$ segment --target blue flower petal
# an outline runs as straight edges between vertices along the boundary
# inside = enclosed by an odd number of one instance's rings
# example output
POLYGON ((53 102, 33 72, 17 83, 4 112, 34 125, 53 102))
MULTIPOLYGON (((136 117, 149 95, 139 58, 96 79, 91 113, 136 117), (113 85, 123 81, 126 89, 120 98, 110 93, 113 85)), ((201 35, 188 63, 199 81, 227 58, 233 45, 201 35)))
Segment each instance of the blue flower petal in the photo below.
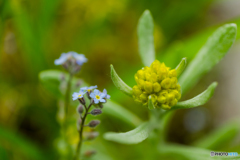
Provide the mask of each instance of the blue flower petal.
POLYGON ((100 102, 104 102, 103 103, 107 101, 104 99, 100 99, 100 102))
POLYGON ((99 100, 95 98, 94 99, 94 103, 97 104, 99 103, 99 100))

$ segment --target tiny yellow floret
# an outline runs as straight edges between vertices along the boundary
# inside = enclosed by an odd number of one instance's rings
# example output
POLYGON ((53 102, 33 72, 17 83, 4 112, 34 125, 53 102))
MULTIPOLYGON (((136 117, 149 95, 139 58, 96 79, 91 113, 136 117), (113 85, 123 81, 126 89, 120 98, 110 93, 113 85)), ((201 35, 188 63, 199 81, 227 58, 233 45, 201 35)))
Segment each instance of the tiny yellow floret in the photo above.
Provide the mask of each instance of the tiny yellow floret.
POLYGON ((144 105, 148 105, 148 98, 151 94, 153 105, 158 108, 169 109, 171 109, 172 106, 176 105, 178 101, 181 97, 180 86, 178 83, 177 77, 177 73, 175 69, 170 70, 169 66, 168 68, 164 63, 160 63, 157 59, 151 65, 150 67, 145 67, 140 70, 138 70, 134 77, 137 83, 138 84, 133 87, 133 97, 136 102, 140 102, 144 105))

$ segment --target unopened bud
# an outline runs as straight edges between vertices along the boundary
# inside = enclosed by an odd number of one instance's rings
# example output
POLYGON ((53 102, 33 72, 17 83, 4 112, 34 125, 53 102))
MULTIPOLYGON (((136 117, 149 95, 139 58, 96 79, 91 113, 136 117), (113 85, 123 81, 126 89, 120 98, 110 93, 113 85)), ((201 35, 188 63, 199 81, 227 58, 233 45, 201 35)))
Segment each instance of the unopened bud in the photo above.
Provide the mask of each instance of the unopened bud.
POLYGON ((98 132, 89 132, 86 138, 88 140, 92 140, 96 138, 99 134, 98 132))
POLYGON ((87 93, 86 92, 88 99, 91 99, 90 95, 91 91, 89 92, 88 90, 87 93))
POLYGON ((94 109, 89 113, 93 115, 98 115, 102 113, 101 109, 94 109))
POLYGON ((76 84, 76 87, 80 87, 82 83, 81 79, 80 81, 79 79, 76 84))
POLYGON ((83 113, 84 109, 85 108, 81 105, 79 105, 77 109, 77 111, 79 114, 83 113))
POLYGON ((96 127, 100 122, 99 120, 93 120, 89 122, 88 126, 92 128, 96 127))
POLYGON ((85 105, 85 100, 83 96, 82 98, 80 98, 78 99, 81 104, 85 105))
POLYGON ((90 157, 95 154, 96 154, 96 151, 94 150, 89 150, 91 151, 86 151, 84 154, 84 156, 89 158, 90 157))

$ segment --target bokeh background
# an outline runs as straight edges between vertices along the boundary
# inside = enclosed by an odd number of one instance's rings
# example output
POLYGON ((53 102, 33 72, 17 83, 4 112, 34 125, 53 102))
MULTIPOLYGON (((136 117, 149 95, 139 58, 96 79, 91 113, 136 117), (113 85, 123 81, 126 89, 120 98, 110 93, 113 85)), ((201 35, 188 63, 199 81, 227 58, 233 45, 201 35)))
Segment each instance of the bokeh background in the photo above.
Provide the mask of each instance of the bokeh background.
MULTIPOLYGON (((83 67, 81 72, 77 75, 89 84, 98 85, 100 89, 106 88, 112 99, 136 114, 143 119, 148 119, 147 109, 135 104, 132 99, 126 96, 114 87, 110 77, 110 64, 114 65, 115 69, 125 82, 131 86, 135 85, 134 74, 142 65, 138 52, 137 31, 136 31, 138 20, 145 9, 149 9, 154 19, 155 25, 154 34, 155 46, 158 60, 163 61, 170 67, 175 67, 183 56, 190 61, 215 29, 224 23, 233 22, 240 25, 240 0, 234 0, 114 0, 7 0, 0 0, 0 159, 23 159, 27 159, 38 150, 45 155, 45 159, 58 159, 58 154, 54 145, 54 141, 59 134, 59 125, 56 119, 57 109, 57 99, 40 84, 38 77, 40 71, 48 69, 63 69, 54 65, 54 59, 58 58, 62 52, 74 51, 85 54, 89 61, 83 67)), ((177 111, 169 127, 168 141, 184 144, 189 144, 207 134, 216 128, 234 119, 239 121, 240 113, 240 83, 239 61, 240 57, 239 50, 239 33, 237 39, 227 56, 188 93, 183 99, 191 98, 206 89, 212 81, 218 81, 219 85, 214 96, 206 105, 193 109, 177 111)), ((132 127, 120 123, 106 115, 102 118, 101 133, 108 131, 128 131, 132 127)), ((108 146, 113 146, 112 155, 122 153, 122 158, 140 158, 132 152, 130 147, 109 142, 105 142, 108 146)), ((240 136, 238 135, 232 144, 223 144, 222 150, 231 151, 237 151, 240 155, 240 136)))

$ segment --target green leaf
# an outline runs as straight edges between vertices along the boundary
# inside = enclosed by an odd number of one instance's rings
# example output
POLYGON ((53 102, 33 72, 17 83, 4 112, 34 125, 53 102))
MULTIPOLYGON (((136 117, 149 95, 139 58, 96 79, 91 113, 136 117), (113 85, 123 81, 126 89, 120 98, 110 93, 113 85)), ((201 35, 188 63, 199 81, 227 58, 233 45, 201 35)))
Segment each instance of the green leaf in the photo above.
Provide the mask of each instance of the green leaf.
POLYGON ((193 143, 194 146, 208 149, 215 150, 220 149, 224 147, 234 139, 239 132, 240 131, 240 127, 239 123, 234 121, 235 122, 229 122, 227 123, 223 126, 215 130, 209 134, 200 139, 193 143))
POLYGON ((168 144, 161 147, 159 147, 159 153, 166 155, 168 155, 168 158, 173 157, 178 157, 178 159, 191 160, 214 160, 231 159, 239 159, 240 157, 240 156, 216 156, 212 157, 210 156, 211 150, 204 149, 200 148, 187 146, 174 144, 168 144))
POLYGON ((228 51, 232 45, 236 37, 237 28, 236 24, 226 24, 216 30, 206 43, 201 49, 182 75, 179 80, 183 94, 197 83, 199 79, 221 60, 228 51))
MULTIPOLYGON (((67 82, 69 78, 69 74, 58 70, 46 70, 39 73, 39 79, 44 87, 50 92, 57 98, 61 98, 64 94, 64 93, 60 88, 61 81, 61 77, 65 77, 65 82, 67 82)), ((79 87, 76 87, 76 84, 79 82, 81 82, 81 86, 87 86, 87 84, 79 78, 73 77, 72 83, 72 87, 71 92, 78 91, 79 89, 79 87)))
POLYGON ((180 62, 176 68, 175 67, 177 74, 177 76, 181 75, 181 74, 184 70, 186 66, 187 62, 187 58, 182 58, 181 62, 180 62))
POLYGON ((39 73, 39 80, 40 80, 42 85, 50 92, 55 96, 59 98, 60 97, 62 97, 62 93, 60 91, 60 78, 62 77, 60 77, 63 73, 63 72, 56 70, 46 70, 39 73))
POLYGON ((132 88, 130 87, 119 77, 114 68, 113 65, 110 65, 111 71, 111 77, 113 82, 116 87, 124 93, 130 96, 132 96, 132 88))
POLYGON ((141 119, 131 112, 127 110, 115 102, 114 102, 110 100, 109 99, 105 105, 104 103, 104 106, 103 113, 106 114, 113 116, 118 119, 122 120, 122 121, 135 127, 139 125, 142 122, 141 119))
POLYGON ((150 110, 155 109, 155 107, 152 101, 151 94, 148 98, 148 107, 150 110))
POLYGON ((109 132, 104 134, 104 138, 108 140, 124 144, 136 144, 141 142, 146 139, 149 135, 149 127, 147 122, 145 122, 138 127, 133 130, 130 131, 125 133, 119 133, 109 132))
POLYGON ((184 101, 180 102, 178 102, 174 107, 173 105, 172 109, 183 109, 196 107, 204 104, 211 98, 214 93, 215 89, 217 85, 217 82, 213 82, 206 90, 197 96, 189 100, 184 101))
POLYGON ((140 19, 139 18, 138 29, 137 27, 138 33, 138 41, 139 51, 142 61, 145 66, 150 66, 151 64, 155 59, 154 39, 153 34, 154 26, 153 19, 149 10, 145 10, 140 19))
POLYGON ((1 126, 0 127, 0 140, 2 144, 7 144, 8 147, 11 146, 11 148, 15 148, 17 151, 18 152, 22 153, 26 159, 27 158, 37 160, 41 160, 46 159, 45 154, 40 151, 38 147, 27 139, 23 137, 19 134, 14 133, 14 132, 7 129, 1 126))

